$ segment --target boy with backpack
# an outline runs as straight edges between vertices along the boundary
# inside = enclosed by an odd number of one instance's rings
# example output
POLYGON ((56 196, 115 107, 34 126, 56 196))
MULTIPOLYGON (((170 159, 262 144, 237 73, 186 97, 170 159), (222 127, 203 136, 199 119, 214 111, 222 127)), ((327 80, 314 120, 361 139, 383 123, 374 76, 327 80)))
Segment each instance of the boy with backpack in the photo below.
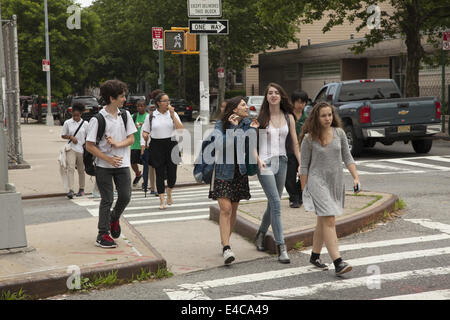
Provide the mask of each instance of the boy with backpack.
POLYGON ((116 248, 117 245, 111 236, 116 240, 120 235, 121 231, 119 219, 131 199, 130 147, 134 142, 134 134, 137 130, 128 111, 118 109, 123 106, 127 89, 126 84, 118 80, 108 80, 101 85, 100 94, 107 104, 97 115, 90 120, 86 142, 86 150, 95 157, 95 173, 97 185, 101 196, 99 211, 98 233, 96 245, 103 248, 116 248), (118 197, 115 207, 111 210, 114 199, 114 185, 116 186, 118 197), (99 128, 105 132, 98 138, 99 128))

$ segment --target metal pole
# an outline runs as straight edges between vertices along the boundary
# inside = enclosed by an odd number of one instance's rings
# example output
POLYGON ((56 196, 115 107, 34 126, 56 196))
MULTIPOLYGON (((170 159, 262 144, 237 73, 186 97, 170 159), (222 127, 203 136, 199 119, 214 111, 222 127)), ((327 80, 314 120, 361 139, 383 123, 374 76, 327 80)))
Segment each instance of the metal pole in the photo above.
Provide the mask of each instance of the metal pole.
POLYGON ((442 124, 442 129, 441 131, 445 133, 445 114, 444 110, 445 104, 445 63, 446 58, 444 49, 443 48, 441 49, 442 53, 441 59, 442 67, 442 71, 441 98, 441 104, 442 124))
POLYGON ((7 156, 8 152, 8 143, 6 139, 6 135, 4 126, 6 115, 6 109, 5 94, 6 78, 4 60, 5 62, 3 43, 3 30, 1 22, 1 6, 0 9, 0 193, 7 191, 8 177, 8 160, 7 156))
POLYGON ((21 129, 20 131, 21 123, 21 117, 20 94, 19 69, 18 48, 17 23, 17 16, 13 14, 12 20, 13 56, 12 54, 13 74, 13 90, 15 91, 14 112, 15 116, 14 131, 14 145, 16 160, 18 164, 23 164, 23 153, 22 148, 21 129))
POLYGON ((210 114, 209 97, 209 81, 208 58, 208 35, 202 34, 200 36, 200 63, 199 61, 200 67, 200 114, 201 118, 204 122, 204 125, 209 125, 210 114))
MULTIPOLYGON (((48 126, 52 126, 54 125, 54 121, 51 106, 51 88, 50 71, 46 71, 47 85, 47 106, 46 125, 48 126)), ((46 58, 49 62, 50 60, 49 40, 48 29, 48 13, 47 0, 44 0, 45 22, 45 31, 46 53, 46 58)))
MULTIPOLYGON (((161 90, 163 91, 165 90, 164 81, 164 54, 163 50, 159 50, 159 85, 161 90)), ((153 99, 155 98, 153 97, 152 97, 153 99)))

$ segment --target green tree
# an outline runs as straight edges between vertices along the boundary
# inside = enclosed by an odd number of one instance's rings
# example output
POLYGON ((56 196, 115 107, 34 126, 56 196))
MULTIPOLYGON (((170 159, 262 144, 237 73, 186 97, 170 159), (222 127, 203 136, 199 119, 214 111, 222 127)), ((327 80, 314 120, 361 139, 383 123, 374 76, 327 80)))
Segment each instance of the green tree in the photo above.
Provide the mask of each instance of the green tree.
MULTIPOLYGON (((71 30, 67 28, 66 22, 70 15, 67 11, 68 7, 74 4, 74 0, 50 0, 48 4, 49 35, 50 47, 52 96, 61 98, 88 85, 87 74, 89 67, 89 58, 95 47, 95 42, 91 41, 92 35, 96 33, 99 26, 99 18, 93 13, 85 8, 81 12, 81 29, 75 29, 71 30)), ((46 76, 42 69, 42 61, 45 57, 45 35, 44 2, 35 0, 13 0, 2 3, 2 19, 10 19, 15 13, 18 23, 19 61, 21 94, 28 95, 35 94, 46 95, 46 76)))
MULTIPOLYGON (((448 0, 423 1, 419 0, 332 0, 328 1, 312 0, 307 2, 303 1, 292 4, 285 17, 289 21, 297 20, 302 23, 312 23, 327 15, 328 21, 323 28, 324 33, 328 31, 333 27, 341 24, 346 20, 353 23, 358 19, 362 22, 355 29, 359 31, 366 27, 369 17, 374 14, 367 12, 368 6, 386 3, 393 7, 393 13, 381 12, 380 27, 372 29, 365 35, 364 40, 358 42, 352 49, 354 53, 358 54, 384 40, 401 36, 405 40, 407 51, 406 83, 405 88, 406 96, 419 96, 419 71, 421 62, 426 58, 424 49, 421 41, 425 36, 427 41, 436 44, 440 42, 442 30, 450 26, 450 4, 448 0)), ((271 9, 284 4, 283 0, 259 0, 265 4, 262 8, 262 17, 267 21, 271 19, 271 9)))

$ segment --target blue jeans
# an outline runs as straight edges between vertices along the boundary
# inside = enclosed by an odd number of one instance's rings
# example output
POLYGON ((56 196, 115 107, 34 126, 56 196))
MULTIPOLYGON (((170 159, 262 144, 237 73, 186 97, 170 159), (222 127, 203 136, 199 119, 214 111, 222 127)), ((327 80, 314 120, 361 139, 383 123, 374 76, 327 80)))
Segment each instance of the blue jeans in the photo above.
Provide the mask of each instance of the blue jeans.
POLYGON ((277 157, 272 157, 270 160, 266 161, 267 167, 266 169, 258 170, 258 178, 268 200, 268 204, 262 219, 259 231, 265 234, 271 224, 276 245, 280 245, 284 244, 283 232, 281 218, 281 198, 285 184, 286 179, 287 165, 288 160, 286 156, 279 156, 277 157))

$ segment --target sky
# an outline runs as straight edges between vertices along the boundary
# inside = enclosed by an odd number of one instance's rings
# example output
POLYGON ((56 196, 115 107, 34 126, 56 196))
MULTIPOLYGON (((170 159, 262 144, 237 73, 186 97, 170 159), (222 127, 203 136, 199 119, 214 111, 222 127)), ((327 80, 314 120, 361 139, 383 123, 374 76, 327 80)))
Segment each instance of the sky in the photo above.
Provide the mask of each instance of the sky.
POLYGON ((81 7, 86 7, 90 5, 93 1, 94 0, 77 0, 75 1, 81 4, 81 7))

